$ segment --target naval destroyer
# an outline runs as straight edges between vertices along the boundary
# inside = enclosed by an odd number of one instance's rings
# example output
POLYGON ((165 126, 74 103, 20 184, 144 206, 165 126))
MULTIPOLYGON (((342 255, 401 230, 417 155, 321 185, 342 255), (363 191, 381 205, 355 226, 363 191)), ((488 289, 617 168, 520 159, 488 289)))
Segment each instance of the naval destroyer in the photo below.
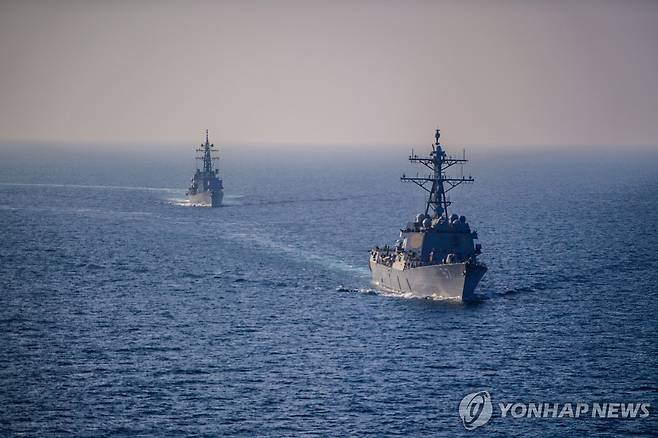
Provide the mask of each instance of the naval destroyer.
POLYGON ((223 184, 222 180, 219 176, 219 169, 213 167, 213 162, 219 159, 213 154, 217 152, 213 144, 209 144, 208 130, 206 130, 205 144, 201 145, 195 150, 202 154, 195 158, 202 162, 202 169, 198 167, 191 181, 191 185, 186 193, 191 204, 200 206, 219 207, 223 199, 223 184))
POLYGON ((370 250, 369 266, 375 286, 387 290, 422 298, 446 298, 467 301, 475 298, 474 290, 488 268, 476 258, 481 252, 481 245, 477 242, 477 233, 471 230, 464 216, 448 213, 448 207, 452 204, 445 194, 460 184, 475 182, 471 176, 454 178, 447 175, 446 170, 457 164, 463 165, 466 161, 465 156, 461 159, 447 155, 439 141, 440 132, 437 128, 434 143, 429 157, 421 157, 412 153, 409 157, 410 162, 423 165, 430 171, 429 176, 401 177, 402 181, 413 182, 426 192, 428 196, 424 213, 420 213, 405 228, 400 230, 400 239, 392 246, 376 247, 370 250))

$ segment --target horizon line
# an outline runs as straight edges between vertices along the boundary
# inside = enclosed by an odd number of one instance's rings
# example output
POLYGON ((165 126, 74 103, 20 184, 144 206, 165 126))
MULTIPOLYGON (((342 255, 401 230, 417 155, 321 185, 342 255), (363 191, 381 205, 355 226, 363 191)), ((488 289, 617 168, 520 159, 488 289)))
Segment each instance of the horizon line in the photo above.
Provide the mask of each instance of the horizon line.
MULTIPOLYGON (((212 144, 232 148, 246 148, 263 149, 278 148, 283 150, 298 149, 311 151, 315 149, 344 148, 361 148, 365 149, 382 148, 389 150, 405 147, 410 148, 431 146, 433 142, 411 144, 393 143, 351 143, 293 142, 289 143, 279 142, 250 142, 216 141, 212 144)), ((194 147, 197 143, 169 141, 163 142, 157 140, 149 141, 117 141, 99 140, 93 141, 77 140, 73 141, 61 140, 26 139, 0 139, 0 146, 41 146, 60 147, 66 149, 92 146, 97 147, 103 146, 128 147, 149 147, 160 146, 169 150, 181 147, 194 147)), ((537 150, 574 148, 583 149, 607 149, 620 147, 636 149, 658 149, 658 143, 654 144, 643 143, 635 144, 600 144, 570 143, 550 144, 546 143, 484 144, 470 144, 447 141, 441 144, 446 147, 473 148, 480 150, 533 149, 537 150)))

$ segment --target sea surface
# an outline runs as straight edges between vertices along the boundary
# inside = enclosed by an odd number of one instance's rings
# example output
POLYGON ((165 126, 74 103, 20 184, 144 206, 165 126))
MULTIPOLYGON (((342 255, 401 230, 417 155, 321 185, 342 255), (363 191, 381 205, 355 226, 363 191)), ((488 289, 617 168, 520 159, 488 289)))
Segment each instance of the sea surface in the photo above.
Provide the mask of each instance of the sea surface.
POLYGON ((138 171, 99 166, 98 173, 79 168, 54 174, 44 165, 39 174, 14 169, 0 174, 0 435, 5 436, 426 436, 485 435, 502 436, 655 435, 658 430, 658 153, 649 150, 628 160, 622 154, 556 153, 491 155, 484 152, 472 159, 475 184, 454 189, 454 211, 465 216, 478 232, 488 272, 479 286, 480 299, 472 304, 419 299, 377 291, 369 282, 368 248, 395 241, 399 229, 423 209, 424 198, 415 187, 398 182, 401 173, 408 170, 405 151, 381 159, 272 161, 261 156, 257 163, 222 161, 227 205, 216 210, 186 205, 184 192, 192 170, 180 165, 173 177, 156 170, 158 181, 139 178, 150 173, 147 163, 138 171), (650 403, 649 418, 501 418, 498 402, 547 403, 650 403), (493 399, 494 418, 473 433, 465 430, 457 408, 465 394, 486 389, 493 399))

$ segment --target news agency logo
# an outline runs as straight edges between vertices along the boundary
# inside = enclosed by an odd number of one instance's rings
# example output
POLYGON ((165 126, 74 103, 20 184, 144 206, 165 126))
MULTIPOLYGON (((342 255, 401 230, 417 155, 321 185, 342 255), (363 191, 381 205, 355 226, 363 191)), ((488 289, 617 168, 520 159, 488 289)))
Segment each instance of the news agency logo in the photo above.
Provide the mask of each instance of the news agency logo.
POLYGON ((489 392, 485 391, 481 391, 469 394, 468 394, 463 398, 459 405, 459 413, 463 423, 463 425, 466 430, 473 430, 487 423, 491 418, 493 409, 489 392))
MULTIPOLYGON (((599 402, 590 403, 576 402, 556 403, 538 402, 534 403, 508 402, 501 402, 497 405, 500 412, 496 415, 502 419, 519 419, 546 418, 564 419, 590 417, 594 419, 644 419, 650 416, 650 403, 621 403, 599 402)), ((488 423, 493 415, 493 405, 491 396, 488 391, 479 391, 465 395, 459 405, 459 413, 465 429, 471 431, 488 423)))

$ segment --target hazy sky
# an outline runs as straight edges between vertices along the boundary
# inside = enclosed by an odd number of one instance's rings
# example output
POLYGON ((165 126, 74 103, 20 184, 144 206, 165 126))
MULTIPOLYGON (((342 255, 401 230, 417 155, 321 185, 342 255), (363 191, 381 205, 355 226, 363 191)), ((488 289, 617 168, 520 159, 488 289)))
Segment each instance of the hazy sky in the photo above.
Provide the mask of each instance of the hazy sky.
POLYGON ((428 144, 438 123, 450 143, 488 145, 658 145, 658 1, 616 1, 258 1, 4 1, 0 3, 0 141, 23 140, 78 142, 198 142, 204 128, 209 127, 217 143, 317 145, 328 144, 428 144))

